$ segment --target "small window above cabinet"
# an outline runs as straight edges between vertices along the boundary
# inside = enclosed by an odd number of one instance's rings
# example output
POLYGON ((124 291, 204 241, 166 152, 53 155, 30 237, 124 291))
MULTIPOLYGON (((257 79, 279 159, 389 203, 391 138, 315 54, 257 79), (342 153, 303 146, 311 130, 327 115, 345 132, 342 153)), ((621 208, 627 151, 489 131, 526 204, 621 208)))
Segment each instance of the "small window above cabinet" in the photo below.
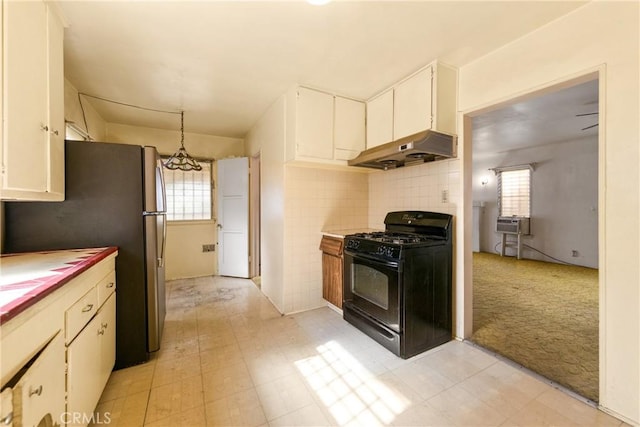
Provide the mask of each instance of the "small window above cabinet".
POLYGON ((287 93, 287 124, 286 161, 295 161, 321 163, 347 166, 347 161, 357 156, 365 147, 365 102, 355 100, 325 92, 304 87, 296 87, 287 93))
POLYGON ((51 3, 40 1, 2 1, 2 12, 5 24, 2 30, 4 56, 2 79, 4 89, 2 106, 3 142, 1 177, 1 200, 25 200, 60 201, 64 199, 64 85, 63 62, 63 25, 51 3))

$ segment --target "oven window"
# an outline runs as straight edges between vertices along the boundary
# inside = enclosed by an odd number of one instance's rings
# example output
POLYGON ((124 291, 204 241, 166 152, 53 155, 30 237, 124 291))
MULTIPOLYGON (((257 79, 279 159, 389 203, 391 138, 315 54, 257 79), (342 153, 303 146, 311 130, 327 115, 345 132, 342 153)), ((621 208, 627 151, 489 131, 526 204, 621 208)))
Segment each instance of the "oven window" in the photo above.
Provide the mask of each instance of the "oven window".
POLYGON ((375 269, 365 265, 359 264, 352 264, 352 293, 386 310, 389 308, 389 277, 385 274, 375 269))

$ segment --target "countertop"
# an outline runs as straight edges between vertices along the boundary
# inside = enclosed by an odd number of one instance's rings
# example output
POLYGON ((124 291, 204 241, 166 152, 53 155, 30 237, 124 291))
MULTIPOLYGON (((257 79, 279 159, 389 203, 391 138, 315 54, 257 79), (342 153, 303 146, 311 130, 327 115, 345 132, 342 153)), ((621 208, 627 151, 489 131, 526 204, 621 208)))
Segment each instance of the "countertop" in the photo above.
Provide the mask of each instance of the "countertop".
POLYGON ((110 255, 117 252, 117 247, 104 247, 100 248, 77 249, 10 254, 3 254, 0 258, 0 323, 6 322, 85 271, 110 255))
POLYGON ((352 229, 330 230, 332 229, 326 230, 322 230, 322 234, 327 236, 339 238, 344 238, 345 236, 360 233, 370 233, 374 232, 383 231, 378 229, 364 228, 352 228, 352 229))

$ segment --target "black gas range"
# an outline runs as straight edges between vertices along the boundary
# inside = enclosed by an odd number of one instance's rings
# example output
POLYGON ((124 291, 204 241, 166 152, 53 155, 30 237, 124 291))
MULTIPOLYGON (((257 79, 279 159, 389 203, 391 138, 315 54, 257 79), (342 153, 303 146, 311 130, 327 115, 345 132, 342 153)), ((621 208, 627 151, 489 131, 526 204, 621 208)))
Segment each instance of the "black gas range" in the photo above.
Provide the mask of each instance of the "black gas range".
POLYGON ((420 211, 389 212, 385 218, 385 231, 350 235, 345 237, 344 299, 343 308, 344 318, 398 356, 407 358, 451 340, 452 333, 452 215, 420 211))

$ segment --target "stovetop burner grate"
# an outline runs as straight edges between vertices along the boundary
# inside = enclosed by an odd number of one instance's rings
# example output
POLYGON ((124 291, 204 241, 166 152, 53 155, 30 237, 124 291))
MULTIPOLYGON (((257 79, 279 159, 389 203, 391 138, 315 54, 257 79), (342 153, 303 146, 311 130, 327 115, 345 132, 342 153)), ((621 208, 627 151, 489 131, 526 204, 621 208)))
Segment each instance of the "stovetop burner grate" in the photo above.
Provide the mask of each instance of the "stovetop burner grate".
POLYGON ((383 243, 402 244, 406 244, 426 242, 432 238, 428 236, 412 233, 388 232, 389 231, 384 232, 363 233, 354 234, 354 237, 383 243))

